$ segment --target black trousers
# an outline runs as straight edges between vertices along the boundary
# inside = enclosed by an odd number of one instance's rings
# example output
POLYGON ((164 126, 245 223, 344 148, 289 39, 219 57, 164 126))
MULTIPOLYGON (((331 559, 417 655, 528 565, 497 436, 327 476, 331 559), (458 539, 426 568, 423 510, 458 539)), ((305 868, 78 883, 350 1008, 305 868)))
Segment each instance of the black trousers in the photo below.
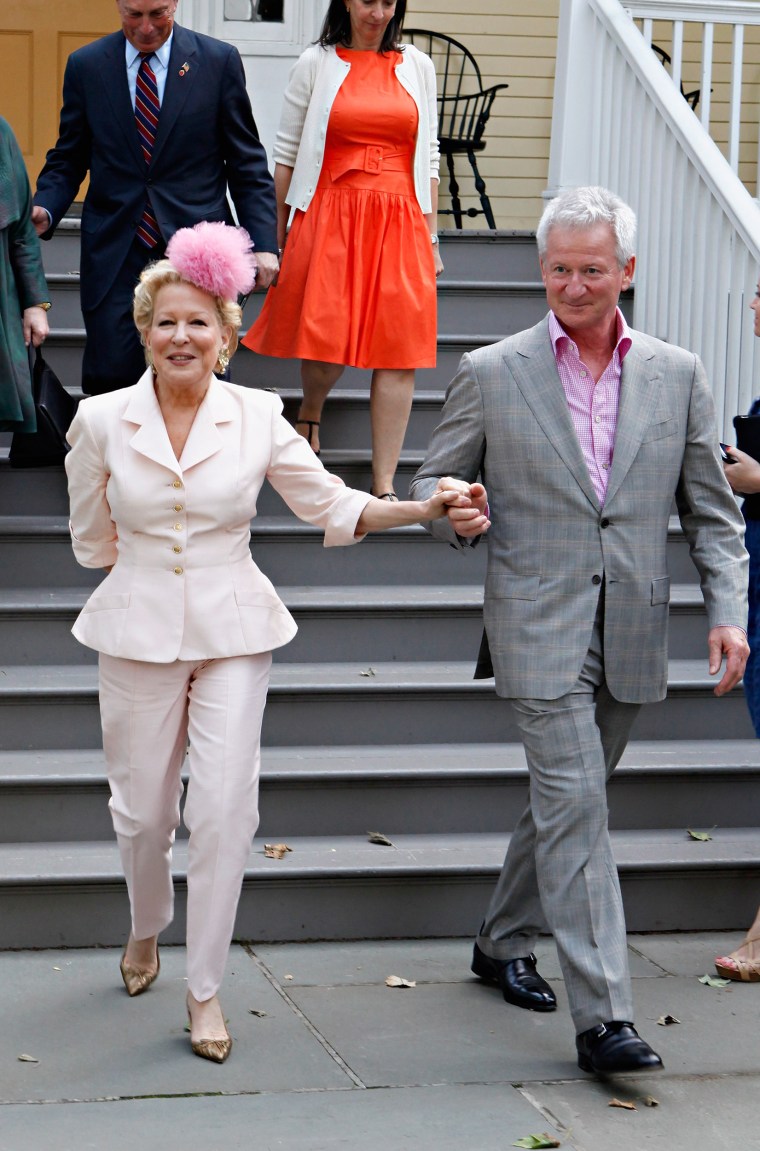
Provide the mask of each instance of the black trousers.
POLYGON ((132 315, 134 290, 143 268, 149 263, 164 257, 165 247, 161 243, 151 251, 135 239, 111 288, 97 308, 83 312, 86 332, 86 341, 82 369, 82 388, 85 394, 92 395, 107 393, 135 384, 146 368, 145 354, 132 315))

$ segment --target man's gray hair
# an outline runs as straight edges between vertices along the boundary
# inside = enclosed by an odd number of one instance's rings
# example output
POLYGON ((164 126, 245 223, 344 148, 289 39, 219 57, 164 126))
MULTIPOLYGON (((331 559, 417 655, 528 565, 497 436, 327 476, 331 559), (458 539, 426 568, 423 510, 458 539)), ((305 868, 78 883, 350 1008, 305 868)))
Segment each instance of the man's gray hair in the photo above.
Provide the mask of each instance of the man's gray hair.
POLYGON ((602 186, 587 186, 564 190, 548 203, 539 222, 536 236, 539 254, 542 261, 546 258, 549 230, 555 226, 580 229, 590 228, 600 223, 607 223, 612 227, 616 242, 616 259, 621 270, 635 253, 636 218, 632 209, 618 196, 602 186))

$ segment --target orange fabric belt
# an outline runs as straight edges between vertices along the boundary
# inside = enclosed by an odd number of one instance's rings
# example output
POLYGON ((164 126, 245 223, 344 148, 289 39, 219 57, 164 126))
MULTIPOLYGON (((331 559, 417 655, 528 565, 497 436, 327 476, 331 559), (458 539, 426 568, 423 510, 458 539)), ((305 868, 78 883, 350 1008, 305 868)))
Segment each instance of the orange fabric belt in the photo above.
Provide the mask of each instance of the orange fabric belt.
POLYGON ((411 170, 411 154, 407 152, 386 152, 380 145, 369 145, 364 148, 349 149, 340 147, 333 161, 327 163, 333 181, 347 172, 357 170, 372 174, 379 174, 384 171, 407 172, 411 170))

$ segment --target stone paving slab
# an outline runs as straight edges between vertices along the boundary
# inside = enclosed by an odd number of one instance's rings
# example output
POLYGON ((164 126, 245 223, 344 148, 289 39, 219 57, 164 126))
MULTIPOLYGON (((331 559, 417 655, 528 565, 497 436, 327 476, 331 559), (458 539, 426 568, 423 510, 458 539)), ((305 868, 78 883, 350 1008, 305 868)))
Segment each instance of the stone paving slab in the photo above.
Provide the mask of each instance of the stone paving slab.
POLYGON ((581 1076, 574 1059, 574 1036, 562 987, 558 994, 559 1011, 542 1015, 505 1006, 497 990, 474 983, 424 984, 411 989, 391 989, 385 986, 292 989, 292 998, 366 1086, 419 1085, 439 1083, 502 1083, 581 1076))
POLYGON ((499 992, 469 977, 470 940, 233 946, 222 998, 236 1043, 223 1068, 192 1057, 184 1025, 184 948, 162 948, 162 976, 146 995, 130 1001, 119 983, 117 949, 0 953, 0 1151, 152 1151, 178 1145, 185 1151, 397 1151, 503 1151, 524 1135, 549 1131, 570 1151, 756 1151, 760 1071, 757 1029, 760 989, 750 984, 708 989, 697 981, 716 955, 736 944, 736 934, 630 935, 638 1028, 665 1059, 665 1074, 600 1081, 579 1071, 574 1057, 573 1031, 551 941, 539 942, 540 969, 555 982, 560 1010, 542 1016, 503 1005, 499 992), (391 989, 383 983, 388 973, 418 980, 415 988, 391 989), (636 1103, 636 1112, 609 1108, 612 1097, 636 1103), (657 1026, 662 1014, 676 1015, 679 1025, 657 1026), (22 1052, 36 1056, 38 1063, 18 1062, 22 1052), (659 1100, 655 1109, 643 1105, 647 1095, 659 1100))
MULTIPOLYGON (((282 980, 286 974, 292 975, 292 986, 337 986, 382 983, 388 975, 395 974, 420 982, 456 983, 476 981, 470 970, 473 946, 471 939, 430 939, 413 941, 378 941, 335 943, 300 943, 269 945, 253 944, 252 950, 278 980, 282 980)), ((549 981, 562 979, 555 946, 550 939, 541 939, 535 949, 541 974, 549 981)), ((631 947, 629 958, 633 978, 663 976, 663 968, 635 947, 631 947)))
MULTIPOLYGON (((0 1109, 0 1151, 155 1151, 170 1149, 185 1151, 499 1151, 510 1147, 521 1136, 553 1129, 533 1105, 512 1087, 438 1085, 433 1087, 390 1090, 352 1090, 269 1095, 137 1101, 42 1107, 19 1106, 0 1109)), ((562 1137, 562 1151, 574 1151, 574 1144, 562 1137)))
POLYGON ((308 1029, 241 947, 232 948, 221 998, 235 1043, 233 1054, 223 1068, 193 1056, 185 1026, 185 950, 176 947, 161 950, 161 975, 147 994, 129 1000, 118 973, 118 950, 51 951, 0 953, 0 1018, 2 1022, 2 1056, 0 1072, 0 1099, 4 1102, 55 1100, 85 1100, 166 1094, 334 1089, 352 1086, 352 1081, 308 1029), (39 1063, 18 1062, 19 1054, 33 1055, 39 1063), (265 1019, 250 1015, 251 1008, 267 1012, 265 1019))
POLYGON ((593 1081, 534 1085, 522 1092, 526 1098, 544 1110, 544 1130, 560 1129, 557 1136, 563 1148, 571 1146, 578 1151, 755 1151, 760 1144, 758 1133, 758 1100, 760 1096, 760 1075, 755 1073, 739 1076, 673 1077, 668 1075, 657 1078, 621 1080, 613 1086, 593 1081), (608 1106, 612 1098, 634 1103, 636 1110, 630 1111, 608 1106), (658 1107, 649 1107, 644 1101, 647 1097, 656 1098, 658 1107))

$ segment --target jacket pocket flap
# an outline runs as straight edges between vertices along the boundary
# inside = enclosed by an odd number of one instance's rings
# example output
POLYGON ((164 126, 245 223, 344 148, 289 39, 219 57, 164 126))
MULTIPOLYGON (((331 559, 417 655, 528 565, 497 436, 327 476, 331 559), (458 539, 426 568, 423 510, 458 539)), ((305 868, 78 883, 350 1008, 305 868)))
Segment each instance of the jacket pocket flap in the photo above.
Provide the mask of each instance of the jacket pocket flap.
POLYGON ((129 592, 119 594, 110 594, 99 596, 95 595, 89 600, 85 606, 85 611, 123 610, 129 608, 131 596, 129 592))
POLYGON ((486 602, 489 598, 500 599, 536 600, 538 596, 540 581, 540 574, 517 574, 509 572, 504 572, 486 578, 485 596, 486 602))
POLYGON ((651 597, 651 604, 653 605, 670 603, 670 576, 656 578, 652 580, 651 597))

